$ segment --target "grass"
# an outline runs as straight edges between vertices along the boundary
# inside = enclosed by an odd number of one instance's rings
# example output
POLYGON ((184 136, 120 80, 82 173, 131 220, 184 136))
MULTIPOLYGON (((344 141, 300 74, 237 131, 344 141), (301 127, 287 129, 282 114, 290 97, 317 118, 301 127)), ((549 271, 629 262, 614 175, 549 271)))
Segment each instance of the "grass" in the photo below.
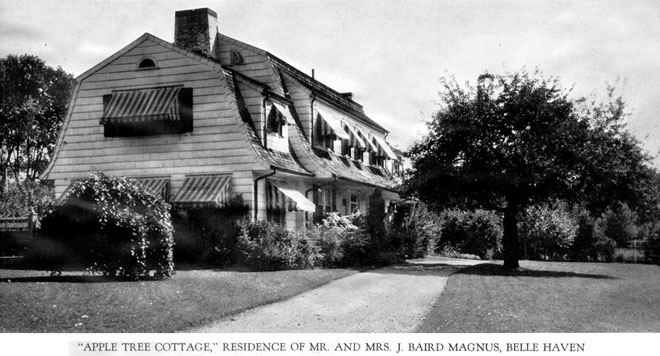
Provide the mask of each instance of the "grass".
POLYGON ((172 279, 161 281, 129 282, 104 279, 100 277, 86 276, 79 272, 66 272, 60 277, 51 277, 43 271, 5 270, 0 271, 0 332, 174 332, 201 325, 258 306, 285 299, 356 272, 343 269, 281 271, 275 272, 245 272, 202 270, 178 271, 172 279))
POLYGON ((463 268, 451 276, 443 294, 418 330, 420 332, 469 332, 473 333, 490 332, 660 332, 660 266, 607 263, 572 263, 521 261, 521 271, 506 274, 499 265, 490 263, 463 268))

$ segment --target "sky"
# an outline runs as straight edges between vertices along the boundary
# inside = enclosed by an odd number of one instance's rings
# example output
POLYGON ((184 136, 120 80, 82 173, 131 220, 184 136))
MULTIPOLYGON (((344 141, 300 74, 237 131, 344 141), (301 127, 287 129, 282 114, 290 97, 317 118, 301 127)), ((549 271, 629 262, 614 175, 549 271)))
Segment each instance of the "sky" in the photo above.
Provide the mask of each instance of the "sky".
POLYGON ((660 169, 660 10, 660 1, 589 1, 503 0, 499 1, 379 0, 220 0, 159 0, 104 1, 96 0, 0 0, 0 56, 25 53, 37 55, 50 65, 78 75, 110 56, 146 32, 169 42, 173 42, 175 10, 208 7, 218 13, 219 32, 268 51, 308 74, 314 69, 316 78, 339 92, 353 92, 355 101, 363 105, 367 115, 390 131, 388 141, 401 149, 406 149, 426 133, 426 123, 437 110, 442 77, 453 76, 461 83, 474 81, 484 72, 499 74, 538 69, 546 76, 558 77, 574 98, 604 94, 607 83, 616 84, 628 107, 628 128, 655 158, 654 165, 660 169))

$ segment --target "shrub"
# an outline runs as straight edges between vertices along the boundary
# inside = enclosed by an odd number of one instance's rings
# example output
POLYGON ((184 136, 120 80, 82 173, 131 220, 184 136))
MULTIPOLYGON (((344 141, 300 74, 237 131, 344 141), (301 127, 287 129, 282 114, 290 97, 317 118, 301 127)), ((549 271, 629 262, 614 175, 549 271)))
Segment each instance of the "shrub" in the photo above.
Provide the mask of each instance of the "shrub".
POLYGON ((53 187, 45 182, 41 181, 25 181, 21 183, 14 182, 8 185, 8 189, 4 192, 0 192, 0 217, 22 217, 29 216, 33 211, 40 216, 45 215, 50 209, 53 202, 54 194, 53 187))
POLYGON ((650 230, 649 228, 647 245, 645 251, 646 258, 653 263, 660 265, 660 221, 654 225, 650 230))
POLYGON ((440 252, 439 254, 445 257, 454 258, 466 259, 477 260, 481 259, 480 257, 472 254, 461 253, 455 248, 451 246, 444 246, 440 252))
POLYGON ((618 246, 622 247, 626 246, 629 241, 636 239, 640 231, 640 229, 637 223, 637 214, 633 211, 625 204, 622 203, 612 209, 608 209, 602 216, 604 220, 604 229, 603 231, 606 236, 616 242, 618 246))
POLYGON ((642 248, 644 246, 640 246, 640 249, 620 248, 616 248, 614 254, 614 261, 618 262, 627 263, 641 263, 645 262, 645 258, 644 251, 642 248))
POLYGON ((408 258, 421 258, 426 256, 433 247, 432 245, 441 232, 442 222, 439 216, 428 210, 426 204, 419 202, 414 202, 398 205, 396 211, 392 214, 391 223, 391 234, 393 234, 393 240, 397 241, 401 255, 408 258))
POLYGON ((366 232, 375 239, 380 241, 383 249, 387 249, 391 246, 386 242, 389 242, 386 237, 385 222, 386 213, 385 212, 385 202, 382 196, 382 193, 379 189, 375 189, 373 193, 369 197, 369 204, 366 219, 366 232))
POLYGON ((330 267, 345 267, 371 265, 380 265, 385 264, 381 250, 378 245, 379 240, 366 233, 365 229, 361 227, 365 224, 362 214, 355 214, 347 216, 341 216, 336 213, 328 213, 321 224, 314 226, 309 233, 310 238, 316 241, 319 249, 319 254, 320 262, 323 266, 330 267))
POLYGON ((520 221, 519 226, 520 239, 523 244, 524 252, 524 256, 528 259, 538 259, 565 260, 568 256, 569 251, 578 230, 578 223, 574 221, 565 203, 561 203, 539 205, 528 207, 524 212, 520 221))
POLYGON ((108 177, 98 171, 83 180, 74 182, 63 206, 55 208, 43 219, 41 233, 43 237, 39 243, 43 245, 57 246, 59 250, 65 252, 65 256, 59 255, 50 256, 51 267, 57 268, 72 258, 81 263, 92 272, 132 279, 142 279, 153 273, 154 278, 170 278, 173 273, 173 230, 170 218, 169 205, 138 183, 121 177, 108 177))
POLYGON ((266 221, 258 221, 243 224, 237 243, 238 263, 256 270, 272 270, 304 268, 311 268, 315 265, 317 257, 316 252, 304 236, 292 233, 284 228, 274 225, 266 221))
POLYGON ((495 212, 478 209, 474 211, 445 210, 442 215, 443 222, 439 237, 436 241, 435 252, 440 253, 447 246, 455 249, 461 253, 476 255, 483 259, 490 259, 501 250, 501 240, 503 231, 501 219, 495 212))
POLYGON ((238 237, 241 232, 241 227, 249 212, 249 207, 244 202, 241 196, 237 195, 229 200, 223 208, 193 208, 177 210, 173 214, 173 224, 175 228, 175 238, 177 260, 195 264, 228 265, 234 264, 237 259, 237 247, 238 237))
POLYGON ((592 218, 586 210, 580 207, 573 212, 574 216, 577 216, 577 229, 573 243, 570 248, 569 257, 571 261, 596 261, 598 257, 595 246, 597 237, 595 236, 594 231, 596 227, 596 220, 592 218))
POLYGON ((350 232, 360 230, 352 221, 360 214, 346 216, 342 216, 336 213, 328 213, 322 221, 320 225, 315 225, 309 232, 309 238, 317 243, 320 261, 323 266, 330 267, 338 266, 342 264, 344 256, 344 243, 347 237, 350 232))

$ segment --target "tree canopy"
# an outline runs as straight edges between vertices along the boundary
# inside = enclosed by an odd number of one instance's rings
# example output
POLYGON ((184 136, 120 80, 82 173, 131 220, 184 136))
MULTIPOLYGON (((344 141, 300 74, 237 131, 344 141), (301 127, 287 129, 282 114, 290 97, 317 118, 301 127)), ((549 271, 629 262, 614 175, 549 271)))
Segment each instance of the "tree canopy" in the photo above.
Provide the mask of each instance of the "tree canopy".
POLYGON ((26 179, 31 180, 36 179, 50 160, 66 109, 74 82, 73 76, 59 67, 55 69, 47 65, 38 57, 26 54, 20 56, 10 55, 0 60, 0 183, 6 183, 8 173, 12 174, 16 180, 26 179))
POLYGON ((569 98, 570 91, 564 88, 557 79, 545 79, 541 73, 521 71, 513 74, 500 75, 484 74, 478 77, 477 86, 462 86, 450 79, 444 80, 440 108, 428 125, 429 134, 408 151, 413 165, 405 183, 409 192, 435 207, 456 205, 497 209, 504 213, 503 253, 506 268, 518 268, 518 254, 517 214, 528 205, 556 199, 585 204, 593 211, 603 211, 615 202, 624 201, 633 206, 651 200, 654 195, 644 188, 653 180, 654 172, 648 165, 649 157, 641 148, 639 142, 625 130, 625 104, 610 87, 608 103, 600 104, 583 99, 573 100, 569 98))

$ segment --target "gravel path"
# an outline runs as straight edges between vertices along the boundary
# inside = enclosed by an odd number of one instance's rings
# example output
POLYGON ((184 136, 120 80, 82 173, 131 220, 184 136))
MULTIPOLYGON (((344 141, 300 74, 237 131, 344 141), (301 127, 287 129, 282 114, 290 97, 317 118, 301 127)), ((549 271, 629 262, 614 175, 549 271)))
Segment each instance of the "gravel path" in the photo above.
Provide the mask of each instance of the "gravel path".
POLYGON ((482 262, 461 260, 430 260, 426 259, 410 265, 396 266, 359 273, 333 282, 285 301, 256 308, 203 327, 185 331, 188 332, 210 332, 219 333, 242 332, 288 332, 301 333, 324 332, 335 333, 378 332, 400 333, 414 331, 440 296, 450 274, 462 266, 482 262))

